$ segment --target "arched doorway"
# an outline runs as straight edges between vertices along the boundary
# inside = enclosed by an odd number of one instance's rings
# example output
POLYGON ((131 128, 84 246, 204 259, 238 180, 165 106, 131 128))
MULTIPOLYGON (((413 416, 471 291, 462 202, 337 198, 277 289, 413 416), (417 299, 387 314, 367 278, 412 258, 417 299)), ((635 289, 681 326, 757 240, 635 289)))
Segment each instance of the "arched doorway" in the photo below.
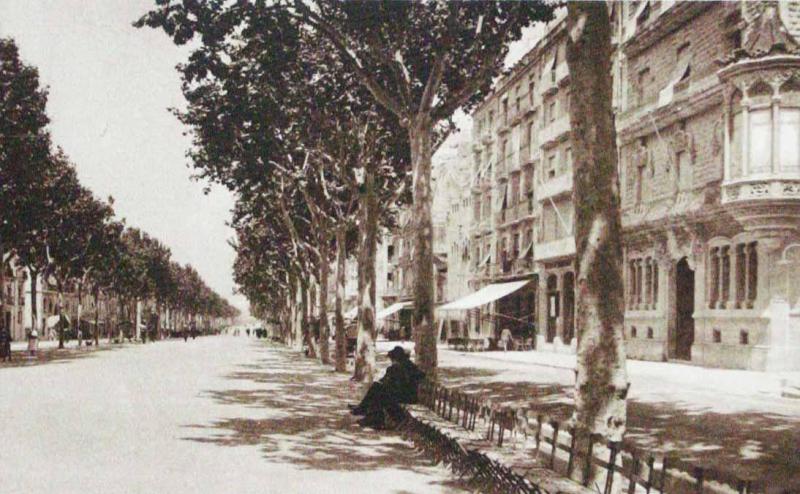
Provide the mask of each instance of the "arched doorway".
POLYGON ((563 343, 568 346, 574 336, 574 322, 575 296, 574 275, 571 271, 564 274, 563 285, 563 310, 564 316, 563 343))
POLYGON ((694 341, 694 321, 693 317, 694 307, 694 289, 695 285, 694 276, 694 272, 689 266, 687 258, 685 257, 677 262, 675 273, 676 292, 675 331, 675 353, 673 358, 684 360, 691 360, 691 348, 694 341))

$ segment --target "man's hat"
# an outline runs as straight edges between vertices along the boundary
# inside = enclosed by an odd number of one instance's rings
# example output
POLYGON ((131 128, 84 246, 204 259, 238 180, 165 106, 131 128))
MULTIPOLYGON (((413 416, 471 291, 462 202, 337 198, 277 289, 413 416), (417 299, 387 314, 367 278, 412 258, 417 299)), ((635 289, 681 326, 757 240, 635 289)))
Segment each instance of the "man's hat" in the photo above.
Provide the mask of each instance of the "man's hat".
POLYGON ((400 345, 396 346, 390 351, 388 353, 389 358, 399 360, 404 358, 408 358, 408 356, 405 351, 400 345))

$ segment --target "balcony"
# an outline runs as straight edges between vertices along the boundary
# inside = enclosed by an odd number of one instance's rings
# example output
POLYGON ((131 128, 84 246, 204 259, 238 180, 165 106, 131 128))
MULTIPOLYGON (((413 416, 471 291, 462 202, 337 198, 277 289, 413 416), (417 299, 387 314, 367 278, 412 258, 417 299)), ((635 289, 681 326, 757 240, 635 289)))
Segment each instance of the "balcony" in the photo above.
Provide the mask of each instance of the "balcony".
POLYGON ((571 170, 569 172, 559 175, 540 184, 537 190, 537 200, 542 201, 552 197, 555 197, 566 194, 571 192, 573 188, 573 178, 571 170))
POLYGON ((564 136, 570 132, 570 126, 569 115, 565 114, 551 122, 542 129, 539 135, 540 137, 540 141, 543 146, 550 146, 560 141, 564 136))
POLYGON ((721 201, 747 229, 774 230, 794 230, 798 228, 800 213, 800 177, 782 177, 777 175, 770 176, 752 177, 723 182, 722 187, 721 201))
POLYGON ((567 258, 575 255, 576 249, 574 236, 568 236, 560 239, 538 243, 534 245, 534 261, 547 261, 562 258, 567 258))
POLYGON ((555 71, 550 71, 542 75, 539 89, 539 93, 543 98, 553 93, 557 92, 558 86, 556 80, 555 71))

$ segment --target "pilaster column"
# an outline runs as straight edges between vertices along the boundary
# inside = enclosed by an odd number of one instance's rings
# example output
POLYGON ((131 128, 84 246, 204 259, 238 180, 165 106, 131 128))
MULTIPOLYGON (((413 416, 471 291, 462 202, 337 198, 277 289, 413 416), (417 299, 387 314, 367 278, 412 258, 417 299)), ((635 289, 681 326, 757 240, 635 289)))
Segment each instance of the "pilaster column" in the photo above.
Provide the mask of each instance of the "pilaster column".
POLYGON ((723 162, 724 172, 723 181, 727 181, 731 179, 731 137, 730 126, 732 125, 731 118, 731 110, 730 106, 731 102, 731 91, 728 85, 724 92, 723 115, 723 162))
POLYGON ((540 264, 538 268, 537 305, 537 320, 536 343, 538 349, 546 340, 547 323, 548 313, 548 302, 547 279, 547 274, 543 266, 540 264))
POLYGON ((749 175, 749 156, 750 138, 749 115, 750 99, 745 95, 741 101, 742 109, 742 127, 741 131, 742 145, 741 168, 741 177, 743 178, 749 175))
POLYGON ((773 174, 778 171, 780 164, 780 104, 781 100, 780 91, 780 81, 776 81, 772 83, 773 93, 771 100, 771 110, 772 116, 771 127, 772 149, 770 165, 770 169, 773 174))

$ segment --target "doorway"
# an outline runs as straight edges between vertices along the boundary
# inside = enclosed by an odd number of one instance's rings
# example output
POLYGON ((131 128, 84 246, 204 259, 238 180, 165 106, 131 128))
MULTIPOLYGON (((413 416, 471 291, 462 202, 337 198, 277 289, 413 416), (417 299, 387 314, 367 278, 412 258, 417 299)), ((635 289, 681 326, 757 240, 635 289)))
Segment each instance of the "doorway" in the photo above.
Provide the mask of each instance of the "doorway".
POLYGON ((677 262, 675 279, 676 285, 675 340, 675 351, 674 358, 682 360, 691 360, 691 348, 694 341, 694 321, 693 317, 694 307, 694 291, 695 285, 694 276, 694 272, 689 266, 687 258, 685 257, 677 262))
POLYGON ((547 343, 552 343, 556 335, 556 330, 558 319, 560 315, 560 294, 557 285, 557 276, 554 274, 548 277, 547 282, 547 316, 546 339, 547 343))
POLYGON ((574 336, 574 320, 575 298, 574 273, 568 272, 564 274, 563 285, 563 299, 564 327, 563 342, 566 346, 570 344, 574 336))

